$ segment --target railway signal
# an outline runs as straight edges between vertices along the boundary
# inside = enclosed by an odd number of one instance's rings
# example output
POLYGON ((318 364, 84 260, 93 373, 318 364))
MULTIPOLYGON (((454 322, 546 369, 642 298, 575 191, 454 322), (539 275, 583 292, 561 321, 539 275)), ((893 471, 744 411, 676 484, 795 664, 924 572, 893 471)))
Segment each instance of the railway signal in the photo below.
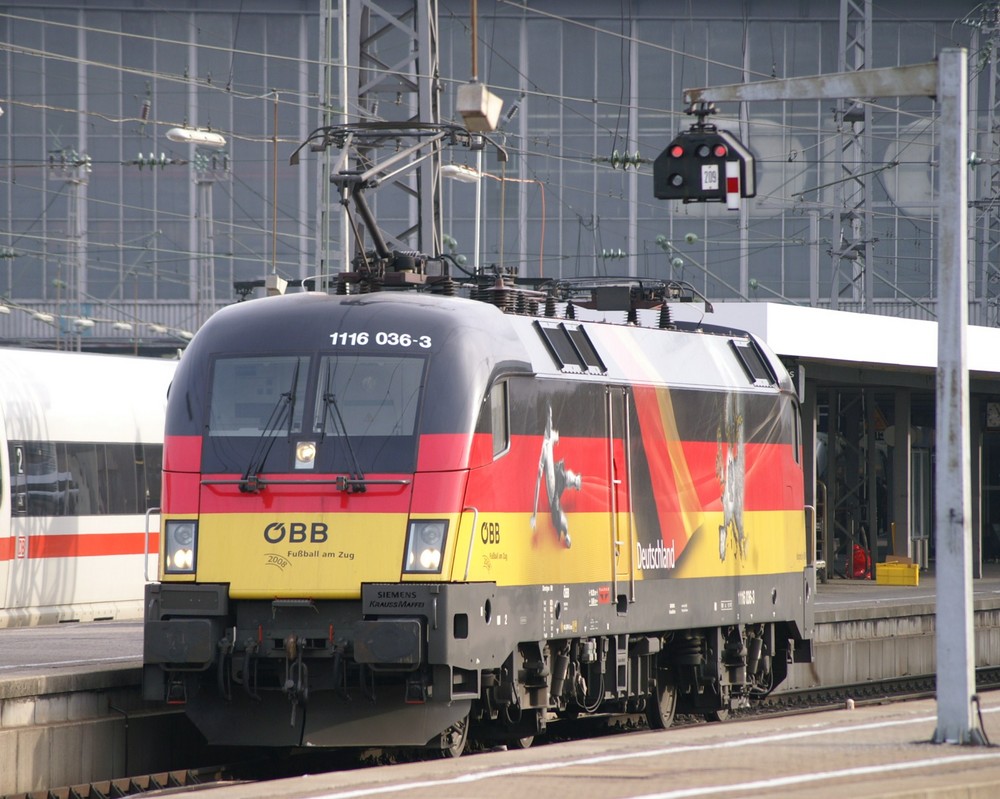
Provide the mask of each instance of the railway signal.
POLYGON ((740 199, 756 196, 754 155, 733 135, 701 120, 687 131, 680 133, 655 160, 653 165, 654 195, 657 199, 671 199, 686 202, 726 202, 729 209, 737 210, 740 206, 740 199))

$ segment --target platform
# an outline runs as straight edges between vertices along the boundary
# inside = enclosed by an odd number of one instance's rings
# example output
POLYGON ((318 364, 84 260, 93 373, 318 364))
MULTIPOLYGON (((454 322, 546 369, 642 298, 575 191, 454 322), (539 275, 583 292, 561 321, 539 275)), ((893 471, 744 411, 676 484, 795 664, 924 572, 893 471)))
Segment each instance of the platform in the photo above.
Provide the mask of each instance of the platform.
MULTIPOLYGON (((285 780, 212 789, 212 799, 368 799, 469 799, 475 797, 510 799, 525 796, 572 796, 576 799, 684 799, 695 797, 849 799, 995 799, 1000 793, 1000 749, 989 746, 938 745, 930 742, 936 728, 936 703, 924 700, 890 705, 873 705, 787 717, 677 727, 661 732, 640 732, 541 746, 524 751, 500 751, 466 756, 454 761, 434 761, 314 775, 285 780)), ((1000 740, 1000 692, 982 696, 983 731, 1000 740)))
MULTIPOLYGON (((198 737, 176 709, 152 707, 142 701, 140 688, 142 633, 141 622, 92 622, 0 630, 0 795, 191 766, 198 737)), ((833 579, 817 587, 814 664, 796 664, 782 688, 793 689, 867 682, 873 696, 881 694, 880 682, 904 675, 934 675, 935 643, 935 581, 933 572, 924 572, 918 586, 884 586, 873 581, 833 579)), ((986 576, 973 584, 976 621, 976 665, 1000 665, 1000 565, 990 564, 986 576)), ((789 758, 815 757, 815 741, 806 736, 789 739, 789 758)), ((831 741, 849 739, 851 749, 868 734, 861 728, 848 734, 831 732, 831 741)), ((933 721, 906 733, 910 742, 933 733, 933 721)), ((688 761, 671 756, 672 768, 681 776, 689 774, 688 761)), ((1000 741, 1000 715, 987 715, 998 729, 986 730, 1000 741)), ((710 734, 699 729, 669 742, 710 734)), ((644 767, 643 755, 630 756, 633 767, 644 767)), ((728 795, 710 791, 665 796, 728 795)), ((825 729, 829 715, 820 715, 814 723, 825 729)), ((711 738, 717 756, 728 750, 711 738)), ((792 781, 802 790, 806 779, 799 775, 792 781)), ((874 741, 869 744, 877 750, 885 745, 874 741)), ((970 761, 976 768, 988 762, 970 761)))

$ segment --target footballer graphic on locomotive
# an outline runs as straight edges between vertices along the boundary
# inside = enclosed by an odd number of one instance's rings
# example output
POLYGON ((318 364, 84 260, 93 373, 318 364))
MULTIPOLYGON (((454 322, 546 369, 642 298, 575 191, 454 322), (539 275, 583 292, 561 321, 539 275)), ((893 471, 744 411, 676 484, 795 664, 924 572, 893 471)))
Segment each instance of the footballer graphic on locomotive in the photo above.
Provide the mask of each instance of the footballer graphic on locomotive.
POLYGON ((532 531, 536 530, 539 493, 543 478, 548 499, 552 521, 558 532, 560 541, 567 547, 571 546, 568 519, 562 508, 562 495, 566 488, 570 487, 580 491, 582 478, 571 470, 567 469, 563 460, 554 461, 554 449, 559 439, 559 432, 553 428, 551 407, 549 407, 536 480, 534 508, 531 519, 532 531))
POLYGON ((726 399, 724 416, 719 429, 716 469, 722 490, 723 522, 720 527, 719 552, 721 561, 726 559, 728 540, 731 535, 735 544, 734 553, 737 557, 746 557, 747 547, 743 522, 743 507, 745 471, 745 451, 743 437, 743 419, 739 395, 731 394, 726 399))

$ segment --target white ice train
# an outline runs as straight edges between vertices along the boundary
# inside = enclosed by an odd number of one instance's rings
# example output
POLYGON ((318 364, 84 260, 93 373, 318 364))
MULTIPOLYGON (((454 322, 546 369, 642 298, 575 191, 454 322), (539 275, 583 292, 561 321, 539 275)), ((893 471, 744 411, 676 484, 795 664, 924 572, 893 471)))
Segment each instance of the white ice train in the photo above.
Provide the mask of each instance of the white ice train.
POLYGON ((161 485, 162 449, 166 395, 177 361, 125 356, 0 348, 0 627, 57 622, 141 617, 145 578, 157 574, 159 516, 146 517, 158 510, 161 485))

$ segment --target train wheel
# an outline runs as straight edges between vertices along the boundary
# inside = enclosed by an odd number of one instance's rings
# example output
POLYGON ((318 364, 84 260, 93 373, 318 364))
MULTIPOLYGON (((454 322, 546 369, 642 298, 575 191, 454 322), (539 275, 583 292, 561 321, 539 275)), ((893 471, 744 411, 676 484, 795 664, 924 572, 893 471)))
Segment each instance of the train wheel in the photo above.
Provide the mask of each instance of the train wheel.
POLYGON ((468 716, 458 721, 441 734, 440 739, 440 755, 444 758, 457 758, 461 756, 465 750, 468 741, 469 731, 469 721, 468 716))
POLYGON ((651 728, 660 730, 669 728, 673 722, 677 701, 677 693, 676 686, 668 680, 666 674, 661 671, 658 676, 656 688, 647 706, 646 714, 648 722, 651 728))
POLYGON ((530 735, 519 738, 510 739, 507 743, 508 749, 513 750, 524 750, 530 748, 534 741, 535 735, 530 735))
POLYGON ((709 722, 719 722, 726 721, 729 717, 729 709, 719 709, 705 713, 704 716, 705 720, 709 722))

